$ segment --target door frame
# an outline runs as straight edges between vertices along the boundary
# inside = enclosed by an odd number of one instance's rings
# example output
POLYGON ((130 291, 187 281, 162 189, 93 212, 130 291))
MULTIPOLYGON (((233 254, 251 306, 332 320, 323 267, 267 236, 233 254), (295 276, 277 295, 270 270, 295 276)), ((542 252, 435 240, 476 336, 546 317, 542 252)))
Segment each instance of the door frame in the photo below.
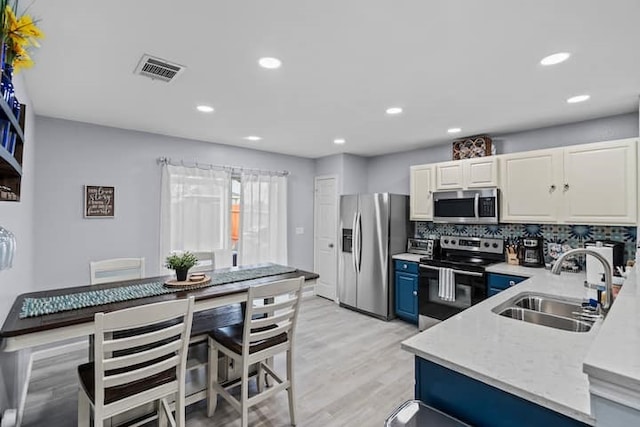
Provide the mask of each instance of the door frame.
POLYGON ((317 199, 316 190, 318 181, 325 179, 334 179, 335 185, 335 192, 334 196, 335 204, 335 211, 334 213, 336 221, 335 222, 336 226, 334 232, 335 244, 334 242, 335 252, 334 260, 335 264, 335 273, 334 282, 336 287, 335 292, 334 302, 338 303, 338 290, 339 258, 340 248, 341 244, 339 242, 339 217, 340 213, 339 198, 340 194, 339 185, 339 176, 336 174, 329 174, 327 175, 319 175, 314 177, 314 222, 313 245, 314 271, 317 271, 317 238, 318 216, 316 211, 317 207, 317 199))

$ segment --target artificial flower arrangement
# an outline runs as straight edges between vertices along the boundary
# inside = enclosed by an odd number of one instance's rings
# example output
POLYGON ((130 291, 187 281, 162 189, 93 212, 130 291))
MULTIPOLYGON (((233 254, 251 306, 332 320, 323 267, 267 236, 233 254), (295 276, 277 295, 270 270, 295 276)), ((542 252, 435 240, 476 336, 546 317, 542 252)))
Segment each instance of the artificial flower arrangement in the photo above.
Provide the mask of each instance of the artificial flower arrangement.
POLYGON ((39 47, 38 39, 42 39, 44 35, 30 15, 25 13, 18 15, 18 0, 0 0, 1 14, 3 51, 4 57, 4 64, 11 66, 16 73, 23 68, 28 68, 33 66, 33 61, 29 55, 28 50, 33 47, 39 47))

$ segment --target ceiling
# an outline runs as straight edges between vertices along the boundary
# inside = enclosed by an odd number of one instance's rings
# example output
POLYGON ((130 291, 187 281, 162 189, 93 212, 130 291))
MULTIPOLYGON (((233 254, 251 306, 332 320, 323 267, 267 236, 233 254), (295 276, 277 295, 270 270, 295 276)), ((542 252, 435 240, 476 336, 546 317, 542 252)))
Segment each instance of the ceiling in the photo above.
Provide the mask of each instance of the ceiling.
POLYGON ((187 0, 138 0, 134 1, 36 0, 30 10, 47 36, 33 56, 37 65, 24 73, 36 114, 314 158, 343 152, 371 156, 440 144, 461 136, 482 133, 495 134, 636 111, 640 89, 640 57, 638 53, 640 0, 539 0, 535 1, 491 0, 187 0), (144 52, 188 67, 170 84, 135 75, 133 71, 144 52), (549 68, 538 64, 542 57, 562 50, 573 54, 567 62, 549 68), (259 68, 257 59, 267 56, 277 57, 284 63, 279 70, 259 68), (588 102, 568 105, 566 98, 583 93, 592 95, 588 102), (205 115, 194 108, 199 104, 212 105, 216 111, 205 115), (385 114, 386 108, 400 105, 405 112, 394 116, 385 114), (459 135, 446 134, 450 127, 463 128, 459 135), (346 145, 333 145, 334 138, 346 138, 346 145), (246 141, 248 135, 262 136, 262 141, 246 141))

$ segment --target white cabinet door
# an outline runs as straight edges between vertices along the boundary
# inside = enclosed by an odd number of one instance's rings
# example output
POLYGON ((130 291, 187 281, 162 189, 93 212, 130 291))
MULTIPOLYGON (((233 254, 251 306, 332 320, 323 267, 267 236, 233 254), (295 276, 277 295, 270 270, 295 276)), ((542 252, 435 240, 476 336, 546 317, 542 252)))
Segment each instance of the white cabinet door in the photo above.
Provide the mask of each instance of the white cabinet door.
POLYGON ((463 171, 464 163, 463 159, 458 161, 444 162, 436 164, 436 189, 439 190, 462 189, 464 186, 464 175, 463 171))
POLYGON ((637 139, 622 140, 573 146, 564 148, 564 180, 560 189, 563 194, 564 222, 578 224, 600 223, 613 224, 636 224, 637 212, 636 196, 637 192, 637 181, 636 176, 637 156, 636 151, 637 139))
POLYGON ((498 184, 498 158, 491 156, 487 156, 487 157, 464 160, 465 164, 465 175, 464 179, 466 188, 491 187, 496 187, 498 184))
POLYGON ((410 167, 410 220, 419 221, 433 220, 433 198, 432 198, 434 179, 434 165, 419 165, 410 167))
POLYGON ((501 222, 519 222, 542 223, 556 222, 558 218, 558 207, 561 202, 562 185, 562 149, 551 149, 538 151, 503 155, 500 161, 501 201, 501 222))

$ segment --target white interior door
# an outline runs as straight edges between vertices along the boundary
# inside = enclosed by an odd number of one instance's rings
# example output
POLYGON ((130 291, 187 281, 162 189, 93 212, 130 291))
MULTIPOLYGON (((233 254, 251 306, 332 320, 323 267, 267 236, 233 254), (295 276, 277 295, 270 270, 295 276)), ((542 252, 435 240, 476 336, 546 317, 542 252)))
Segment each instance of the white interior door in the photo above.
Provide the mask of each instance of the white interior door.
POLYGON ((333 176, 315 178, 314 217, 314 247, 315 271, 320 276, 315 286, 316 294, 332 300, 336 300, 336 290, 338 263, 337 254, 337 185, 337 178, 333 176))

